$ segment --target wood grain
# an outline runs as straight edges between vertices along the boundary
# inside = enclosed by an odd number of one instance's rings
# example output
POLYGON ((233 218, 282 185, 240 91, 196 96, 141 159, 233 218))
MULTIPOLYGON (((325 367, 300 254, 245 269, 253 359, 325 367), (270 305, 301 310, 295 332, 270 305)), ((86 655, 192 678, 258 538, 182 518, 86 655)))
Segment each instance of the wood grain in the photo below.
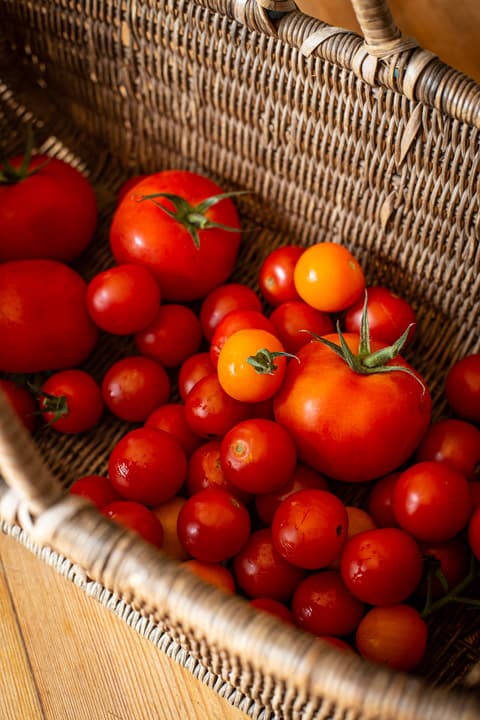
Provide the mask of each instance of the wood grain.
POLYGON ((176 663, 106 609, 10 537, 0 534, 0 691, 2 720, 127 720, 246 720, 247 716, 193 677, 187 670, 176 663))

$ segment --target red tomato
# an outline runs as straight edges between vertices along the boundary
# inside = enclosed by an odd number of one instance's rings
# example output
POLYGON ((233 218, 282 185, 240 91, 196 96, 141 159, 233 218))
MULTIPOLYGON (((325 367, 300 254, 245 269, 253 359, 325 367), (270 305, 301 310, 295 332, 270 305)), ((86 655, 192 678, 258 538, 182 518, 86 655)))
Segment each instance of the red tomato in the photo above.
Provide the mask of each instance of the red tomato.
POLYGON ((301 490, 286 498, 276 510, 272 525, 272 535, 275 548, 291 564, 306 569, 319 569, 327 566, 338 557, 346 540, 348 519, 344 504, 329 491, 315 490, 301 490))
POLYGON ((298 584, 292 599, 292 614, 297 625, 303 629, 316 635, 335 635, 343 636, 352 633, 357 627, 364 612, 364 605, 348 591, 339 573, 334 570, 325 570, 310 575, 298 584))
MULTIPOLYGON (((371 338, 389 344, 394 343, 407 329, 412 324, 405 345, 407 345, 412 341, 415 331, 416 316, 414 310, 408 302, 389 289, 379 286, 368 287, 368 321, 371 338)), ((364 303, 364 297, 360 297, 352 306, 347 309, 344 320, 345 328, 347 332, 359 334, 364 303)))
POLYGON ((214 563, 204 562, 195 559, 191 559, 184 562, 182 566, 189 570, 205 581, 216 586, 226 592, 231 593, 235 593, 235 582, 231 572, 220 563, 214 563))
POLYGON ((480 480, 476 481, 469 481, 470 494, 471 494, 473 509, 477 508, 480 504, 480 480))
POLYGON ((478 423, 480 422, 480 353, 465 356, 451 367, 446 377, 445 392, 447 400, 454 413, 463 419, 478 423))
POLYGON ((480 560, 480 507, 477 507, 471 517, 469 522, 468 529, 468 541, 471 549, 477 560, 480 560))
POLYGON ((305 249, 301 247, 293 245, 285 245, 270 252, 264 260, 261 266, 259 273, 258 282, 260 290, 263 296, 268 303, 275 306, 281 303, 300 299, 294 284, 294 269, 297 262, 305 249))
POLYGON ((334 333, 334 326, 330 316, 301 301, 291 301, 279 305, 270 315, 270 319, 275 327, 276 332, 286 351, 290 353, 295 354, 305 345, 313 339, 311 333, 321 336, 334 333))
POLYGON ((91 501, 96 507, 100 509, 112 502, 122 499, 121 495, 116 491, 111 483, 106 477, 97 475, 89 475, 76 479, 69 489, 69 493, 84 497, 91 501))
POLYGON ((187 470, 186 491, 189 496, 210 487, 215 487, 223 489, 236 497, 244 503, 248 503, 250 499, 250 494, 241 491, 230 483, 227 479, 222 468, 221 461, 221 441, 218 439, 206 442, 194 451, 189 460, 187 470))
POLYGON ((198 351, 201 343, 202 335, 199 321, 193 310, 184 305, 174 304, 165 304, 158 309, 155 319, 141 332, 135 334, 135 343, 140 353, 157 361, 166 367, 173 368, 180 366, 187 358, 198 351))
POLYGON ((129 356, 114 363, 107 371, 102 382, 102 392, 105 403, 111 412, 117 417, 130 422, 144 422, 150 413, 169 399, 171 385, 169 377, 166 371, 160 364, 149 358, 138 356, 129 356))
POLYGON ((98 330, 88 315, 86 303, 86 284, 76 272, 64 264, 51 260, 25 260, 0 264, 0 335, 2 339, 0 346, 0 371, 16 373, 32 373, 69 368, 80 364, 90 355, 98 339, 98 330))
POLYGON ((393 509, 396 520, 401 527, 417 539, 426 542, 441 542, 451 539, 467 525, 472 509, 472 502, 469 485, 466 477, 443 462, 426 461, 414 464, 401 473, 395 485, 393 497, 393 509))
POLYGON ((250 409, 248 405, 232 398, 222 389, 216 375, 209 375, 198 381, 185 399, 185 410, 187 422, 193 431, 201 437, 213 439, 223 437, 229 429, 250 415, 250 409))
MULTIPOLYGON (((0 183, 0 261, 44 258, 66 262, 74 260, 86 249, 93 237, 97 216, 96 198, 92 187, 87 179, 76 169, 62 160, 41 155, 34 155, 29 161, 23 177, 20 170, 24 157, 11 158, 9 162, 19 173, 18 178, 12 177, 12 182, 0 183)), ((7 174, 7 168, 3 164, 3 174, 7 174)))
POLYGON ((271 420, 254 418, 245 420, 237 424, 226 433, 221 443, 221 463, 226 479, 234 486, 247 493, 266 493, 276 491, 283 487, 293 476, 296 465, 296 450, 292 439, 284 428, 271 420))
POLYGON ((148 269, 139 265, 129 264, 122 264, 106 270, 96 275, 90 282, 87 289, 87 306, 91 317, 97 326, 103 330, 115 335, 126 335, 138 332, 145 328, 153 321, 157 314, 161 299, 160 290, 156 279, 148 269))
POLYGON ((268 613, 289 624, 293 624, 293 619, 290 611, 285 605, 275 599, 259 597, 249 600, 250 604, 257 609, 268 613))
POLYGON ((328 490, 328 486, 327 482, 321 475, 311 468, 301 464, 297 464, 290 480, 278 490, 269 493, 259 494, 255 496, 255 505, 257 514, 262 522, 266 525, 271 525, 275 512, 283 500, 299 490, 308 489, 328 490))
POLYGON ((121 202, 126 195, 131 193, 138 184, 149 175, 145 174, 140 174, 132 177, 124 181, 117 192, 117 206, 121 202))
MULTIPOLYGON (((110 245, 117 263, 134 262, 148 266, 158 278, 164 299, 177 302, 189 301, 205 297, 214 287, 226 281, 234 268, 240 243, 240 233, 213 226, 206 229, 199 229, 192 222, 192 215, 197 218, 202 213, 198 206, 211 197, 222 193, 222 189, 210 179, 191 172, 180 170, 169 170, 150 175, 135 186, 135 191, 126 195, 115 212, 110 230, 110 245), (181 212, 173 219, 163 208, 175 213, 176 208, 171 201, 159 196, 150 200, 146 197, 167 192, 190 204, 180 223, 181 212), (198 248, 186 225, 190 227, 198 239, 198 248)), ((230 198, 225 198, 204 211, 204 216, 208 221, 239 230, 240 222, 235 206, 230 198)))
POLYGON ((215 288, 209 293, 202 303, 199 317, 204 336, 210 342, 219 323, 231 312, 241 310, 250 310, 262 313, 262 305, 260 300, 256 293, 249 287, 240 283, 228 283, 215 288))
POLYGON ((88 431, 97 425, 103 413, 104 405, 101 389, 91 375, 81 370, 64 370, 50 376, 41 387, 39 405, 44 421, 60 433, 73 434, 88 431))
MULTIPOLYGON (((369 514, 363 510, 355 506, 346 506, 348 521, 348 525, 347 540, 364 531, 374 529, 377 527, 375 523, 369 514)), ((330 568, 335 570, 340 568, 340 557, 339 557, 329 565, 330 568)))
POLYGON ((431 425, 416 451, 416 461, 429 461, 444 462, 470 479, 474 478, 480 464, 480 431, 472 424, 458 419, 444 419, 431 425))
POLYGON ((108 475, 113 486, 125 499, 135 501, 150 506, 155 506, 165 502, 175 496, 182 486, 186 478, 187 462, 185 454, 179 443, 169 434, 163 431, 149 428, 140 428, 129 432, 116 444, 109 457, 108 475))
POLYGON ((396 528, 382 528, 362 532, 347 540, 341 556, 341 574, 344 582, 351 593, 361 601, 374 605, 386 605, 400 603, 411 595, 418 587, 422 574, 422 557, 419 547, 413 538, 405 532, 396 528))
POLYGON ((397 471, 377 480, 374 485, 369 497, 368 506, 369 512, 376 524, 380 527, 398 527, 393 510, 393 495, 395 484, 401 473, 397 471))
POLYGON ((155 409, 147 418, 145 422, 145 427, 163 430, 171 434, 180 443, 188 458, 204 441, 192 431, 186 420, 185 413, 185 406, 180 403, 166 403, 155 409))
POLYGON ((276 550, 273 545, 271 529, 262 529, 251 534, 246 544, 235 557, 233 561, 233 571, 239 588, 249 597, 267 597, 286 602, 291 596, 299 582, 303 579, 305 572, 301 568, 295 567, 286 561, 276 550))
MULTIPOLYGON (((330 348, 316 340, 303 347, 298 354, 300 362, 291 361, 288 365, 284 382, 274 400, 275 419, 285 426, 295 440, 300 460, 332 478, 342 481, 357 482, 371 480, 395 470, 410 457, 429 425, 431 413, 431 398, 427 387, 418 374, 399 356, 387 364, 407 368, 413 375, 398 370, 368 374, 356 372, 330 348)), ((346 334, 343 338, 352 351, 356 353, 359 343, 359 336, 346 334)), ((373 352, 386 346, 372 341, 371 348, 373 352)), ((339 337, 335 334, 324 337, 338 345, 339 337)))
POLYGON ((197 493, 188 499, 180 512, 178 519, 178 534, 183 545, 195 559, 207 562, 222 562, 236 555, 246 543, 250 533, 250 516, 243 504, 231 494, 222 489, 216 488, 208 488, 197 493))
POLYGON ((31 432, 35 431, 36 423, 36 414, 37 408, 35 400, 32 394, 25 388, 10 380, 0 378, 0 389, 5 395, 7 400, 26 428, 31 432))
POLYGON ((237 310, 231 312, 221 320, 216 328, 211 341, 210 350, 210 355, 211 361, 216 369, 219 355, 227 339, 239 330, 254 329, 260 329, 270 333, 276 336, 276 331, 273 324, 266 316, 255 310, 237 310))
POLYGON ((356 631, 356 643, 359 654, 371 661, 387 665, 397 670, 405 671, 410 670, 417 666, 424 656, 427 643, 427 625, 416 609, 407 605, 396 604, 388 607, 376 607, 370 610, 361 621, 356 631))
POLYGON ((140 503, 123 500, 119 500, 108 504, 101 509, 102 514, 109 518, 113 521, 137 533, 142 539, 158 548, 162 548, 163 542, 163 529, 161 523, 156 517, 153 512, 140 503))
POLYGON ((178 389, 181 399, 185 400, 190 391, 199 380, 206 376, 215 374, 215 368, 211 361, 209 352, 198 352, 188 357, 181 365, 178 372, 178 389))
MULTIPOLYGON (((425 543, 420 545, 423 556, 427 558, 427 568, 432 567, 431 590, 433 597, 440 597, 453 588, 468 574, 468 558, 467 545, 462 540, 454 539, 443 543, 439 543, 429 544, 425 543), (437 575, 440 570, 446 582, 448 590, 446 590, 444 586, 437 575)), ((422 594, 427 594, 427 580, 419 588, 422 594)))

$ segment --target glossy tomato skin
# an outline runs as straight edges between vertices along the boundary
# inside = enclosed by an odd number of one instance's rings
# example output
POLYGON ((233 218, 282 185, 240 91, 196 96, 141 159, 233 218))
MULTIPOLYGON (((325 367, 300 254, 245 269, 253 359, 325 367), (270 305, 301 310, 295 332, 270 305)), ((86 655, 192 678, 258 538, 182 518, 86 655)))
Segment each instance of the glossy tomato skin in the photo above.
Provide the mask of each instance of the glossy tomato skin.
POLYGON ((393 509, 393 495, 395 484, 401 472, 397 471, 389 474, 377 480, 374 485, 369 496, 368 503, 368 509, 371 516, 375 522, 379 527, 398 527, 398 523, 395 517, 393 509))
POLYGON ((202 444, 203 440, 192 431, 186 420, 185 413, 185 406, 181 403, 165 403, 156 408, 147 418, 144 426, 162 430, 171 434, 180 444, 186 454, 187 458, 202 444))
POLYGON ((112 502, 123 499, 121 495, 115 490, 109 479, 103 476, 95 475, 89 475, 76 479, 69 489, 70 494, 78 495, 86 498, 92 502, 96 507, 100 509, 112 502))
MULTIPOLYGON (((402 371, 364 375, 353 372, 344 361, 329 348, 318 342, 311 342, 298 352, 299 362, 291 361, 288 365, 284 382, 274 400, 275 419, 286 427, 295 440, 300 460, 335 480, 354 482, 367 481, 392 472, 408 459, 422 438, 429 424, 431 415, 431 398, 425 383, 413 369, 416 378, 402 371)), ((345 334, 345 342, 357 353, 359 340, 357 335, 345 334)), ((396 357, 393 363, 412 369, 402 358, 396 357)), ((324 337, 338 344, 340 338, 335 334, 324 337)), ((372 352, 385 346, 371 341, 372 352)))
POLYGON ((264 260, 259 272, 258 284, 262 294, 266 301, 271 305, 276 306, 284 302, 299 300, 300 298, 294 284, 294 268, 299 258, 303 253, 305 248, 293 245, 285 245, 270 252, 264 260))
POLYGON ((100 420, 104 409, 104 404, 100 387, 91 375, 81 370, 64 370, 50 376, 41 387, 41 396, 39 400, 39 407, 46 422, 57 431, 66 434, 75 434, 90 430, 96 426, 100 420), (55 420, 55 413, 48 409, 52 399, 47 396, 65 399, 66 411, 59 419, 55 420))
POLYGON ((31 432, 35 431, 36 423, 36 416, 37 406, 33 395, 25 388, 10 380, 0 378, 0 390, 4 392, 7 400, 18 416, 26 428, 31 432))
MULTIPOLYGON (((199 230, 200 248, 196 248, 192 238, 186 229, 151 201, 139 199, 156 193, 165 192, 180 196, 194 206, 210 197, 222 193, 223 189, 206 177, 183 170, 167 170, 149 176, 135 186, 134 191, 126 194, 115 212, 110 229, 110 243, 113 254, 117 262, 133 262, 147 265, 157 277, 165 300, 176 302, 190 301, 205 297, 213 288, 226 281, 234 267, 240 243, 240 233, 216 229, 199 230)), ((240 225, 238 214, 232 199, 225 199, 210 208, 206 213, 210 220, 238 229, 240 225)), ((159 198, 155 200, 173 211, 174 207, 169 201, 159 198)))
POLYGON ((247 505, 251 498, 249 493, 243 492, 229 482, 226 477, 222 467, 221 458, 221 443, 220 439, 217 439, 205 442, 195 450, 189 459, 187 471, 187 477, 185 487, 188 497, 200 491, 211 487, 224 489, 247 505))
MULTIPOLYGON (((441 543, 421 543, 420 548, 424 557, 426 556, 432 558, 438 565, 442 573, 447 584, 448 590, 452 590, 468 573, 468 555, 466 542, 457 538, 441 543)), ((434 575, 431 580, 431 588, 432 596, 436 598, 445 595, 447 591, 438 578, 434 575)), ((422 594, 427 594, 427 583, 425 579, 419 589, 422 594)))
POLYGON ((208 375, 215 375, 215 367, 211 361, 209 352, 196 352, 183 361, 179 369, 178 374, 178 389, 181 399, 185 400, 190 391, 199 380, 208 375))
POLYGON ((275 328, 276 332, 286 351, 290 353, 295 354, 305 345, 313 339, 311 333, 320 336, 334 333, 334 325, 329 315, 314 308, 302 301, 292 301, 278 305, 269 317, 275 328))
POLYGON ((272 598, 264 597, 250 599, 250 605, 258 610, 269 613, 271 615, 287 623, 292 625, 294 624, 292 614, 286 605, 272 598))
POLYGON ((17 373, 30 373, 71 368, 81 364, 92 353, 98 338, 98 330, 90 318, 86 307, 86 284, 79 274, 63 263, 51 260, 25 260, 0 264, 0 335, 2 339, 0 346, 0 371, 17 373))
POLYGON ((168 500, 152 508, 152 511, 162 525, 164 532, 162 547, 163 552, 174 559, 181 562, 190 558, 190 556, 182 545, 178 536, 177 527, 178 515, 185 502, 185 498, 179 495, 176 495, 168 500))
MULTIPOLYGON (((378 340, 390 345, 400 338, 410 325, 412 325, 407 337, 406 346, 412 341, 415 331, 416 315, 411 305, 404 299, 389 289, 381 286, 372 286, 367 289, 368 297, 368 307, 367 311, 370 335, 372 339, 378 340)), ((345 311, 344 323, 346 331, 352 333, 360 333, 362 315, 365 298, 361 297, 345 311)))
POLYGON ((146 174, 141 174, 130 177, 122 183, 117 192, 117 204, 119 204, 127 194, 134 194, 134 190, 137 185, 144 179, 149 176, 146 174))
POLYGON ((153 411, 168 400, 171 386, 170 379, 165 369, 162 365, 149 358, 138 356, 128 356, 116 362, 107 370, 102 381, 102 394, 106 405, 115 416, 130 422, 144 422, 153 411))
POLYGON ((186 419, 193 432, 204 438, 210 439, 223 437, 234 425, 250 416, 250 409, 248 405, 232 398, 222 388, 216 375, 208 375, 201 379, 192 389, 185 400, 185 409, 186 419))
MULTIPOLYGON (((33 174, 14 184, 1 184, 0 189, 0 261, 31 259, 48 259, 69 262, 79 257, 92 240, 97 218, 97 210, 95 194, 88 180, 75 168, 62 160, 38 154, 32 157, 27 171, 38 170, 33 174)), ((23 157, 11 158, 10 163, 17 169, 21 166, 23 157)))
POLYGON ((225 566, 220 563, 205 562, 195 559, 191 559, 184 562, 182 566, 195 574, 203 580, 221 589, 226 592, 231 593, 235 593, 235 582, 232 574, 225 566))
POLYGON ((444 462, 473 481, 480 465, 480 431, 472 423, 451 418, 434 422, 427 431, 415 454, 417 461, 429 461, 444 462))
POLYGON ((361 620, 356 632, 356 645, 360 654, 371 661, 387 665, 397 670, 406 671, 411 670, 419 664, 426 651, 428 633, 426 624, 416 609, 408 605, 402 604, 397 604, 386 607, 374 607, 361 620))
POLYGON ((262 313, 262 305, 260 299, 253 289, 244 284, 238 283, 228 283, 213 289, 202 302, 199 317, 203 333, 207 341, 211 341, 215 331, 221 321, 231 312, 241 310, 250 310, 262 313))
POLYGON ((283 500, 299 490, 307 489, 328 490, 328 484, 325 478, 310 467, 297 463, 292 476, 290 480, 278 490, 267 493, 259 494, 255 496, 255 506, 257 514, 261 521, 267 526, 271 525, 275 512, 283 500))
POLYGON ((223 347, 228 338, 239 330, 254 329, 259 329, 270 333, 276 335, 275 325, 264 315, 260 312, 255 310, 234 310, 222 319, 216 328, 211 340, 210 349, 210 355, 212 363, 216 369, 218 362, 218 358, 223 347))
POLYGON ((172 303, 162 305, 158 310, 155 317, 151 323, 140 332, 135 335, 135 342, 139 352, 169 368, 175 368, 179 366, 189 357, 198 352, 201 343, 202 333, 199 321, 192 309, 184 305, 172 303))
POLYGON ((447 375, 445 385, 445 393, 449 404, 453 411, 459 418, 480 424, 480 353, 475 353, 462 358, 451 367, 447 375))
POLYGON ((105 506, 101 509, 102 514, 109 518, 113 521, 137 533, 142 539, 158 548, 162 548, 163 542, 163 527, 152 511, 140 503, 126 500, 119 500, 111 503, 105 506))

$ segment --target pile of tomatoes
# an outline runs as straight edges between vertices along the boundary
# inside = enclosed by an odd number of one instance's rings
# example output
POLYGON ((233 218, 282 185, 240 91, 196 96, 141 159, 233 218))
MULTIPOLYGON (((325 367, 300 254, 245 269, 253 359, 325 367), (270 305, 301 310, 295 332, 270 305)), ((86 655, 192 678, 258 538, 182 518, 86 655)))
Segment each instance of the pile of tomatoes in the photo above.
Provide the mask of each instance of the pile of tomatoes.
POLYGON ((34 432, 39 415, 50 432, 72 434, 101 429, 106 413, 125 422, 125 435, 111 448, 106 475, 77 478, 69 491, 89 498, 105 515, 131 529, 212 584, 245 597, 254 605, 339 647, 406 671, 419 665, 427 646, 427 616, 447 602, 470 602, 464 592, 476 574, 475 559, 480 559, 480 355, 468 355, 453 365, 444 380, 451 416, 432 423, 430 394, 425 379, 401 356, 416 332, 413 306, 383 286, 367 287, 363 269, 347 248, 328 241, 305 248, 287 244, 266 252, 257 280, 258 291, 232 279, 240 247, 241 226, 233 197, 208 178, 185 171, 167 171, 134 178, 121 188, 110 229, 110 266, 86 282, 70 264, 84 252, 93 237, 96 213, 94 192, 82 175, 59 160, 36 156, 10 159, 0 177, 0 385, 27 427, 34 432), (132 338, 137 352, 112 363, 99 382, 83 368, 102 334, 132 338), (363 507, 344 502, 342 488, 368 483, 363 507), (40 373, 43 380, 35 387, 30 379, 40 373))

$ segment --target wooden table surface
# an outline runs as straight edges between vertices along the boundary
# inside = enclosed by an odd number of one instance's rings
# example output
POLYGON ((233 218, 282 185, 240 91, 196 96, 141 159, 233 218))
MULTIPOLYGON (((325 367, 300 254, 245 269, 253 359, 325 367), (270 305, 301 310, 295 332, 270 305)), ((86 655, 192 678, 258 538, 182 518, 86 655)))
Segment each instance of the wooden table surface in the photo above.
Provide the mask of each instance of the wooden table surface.
POLYGON ((0 720, 247 720, 247 716, 192 676, 187 670, 168 657, 119 618, 12 538, 0 532, 0 720))

